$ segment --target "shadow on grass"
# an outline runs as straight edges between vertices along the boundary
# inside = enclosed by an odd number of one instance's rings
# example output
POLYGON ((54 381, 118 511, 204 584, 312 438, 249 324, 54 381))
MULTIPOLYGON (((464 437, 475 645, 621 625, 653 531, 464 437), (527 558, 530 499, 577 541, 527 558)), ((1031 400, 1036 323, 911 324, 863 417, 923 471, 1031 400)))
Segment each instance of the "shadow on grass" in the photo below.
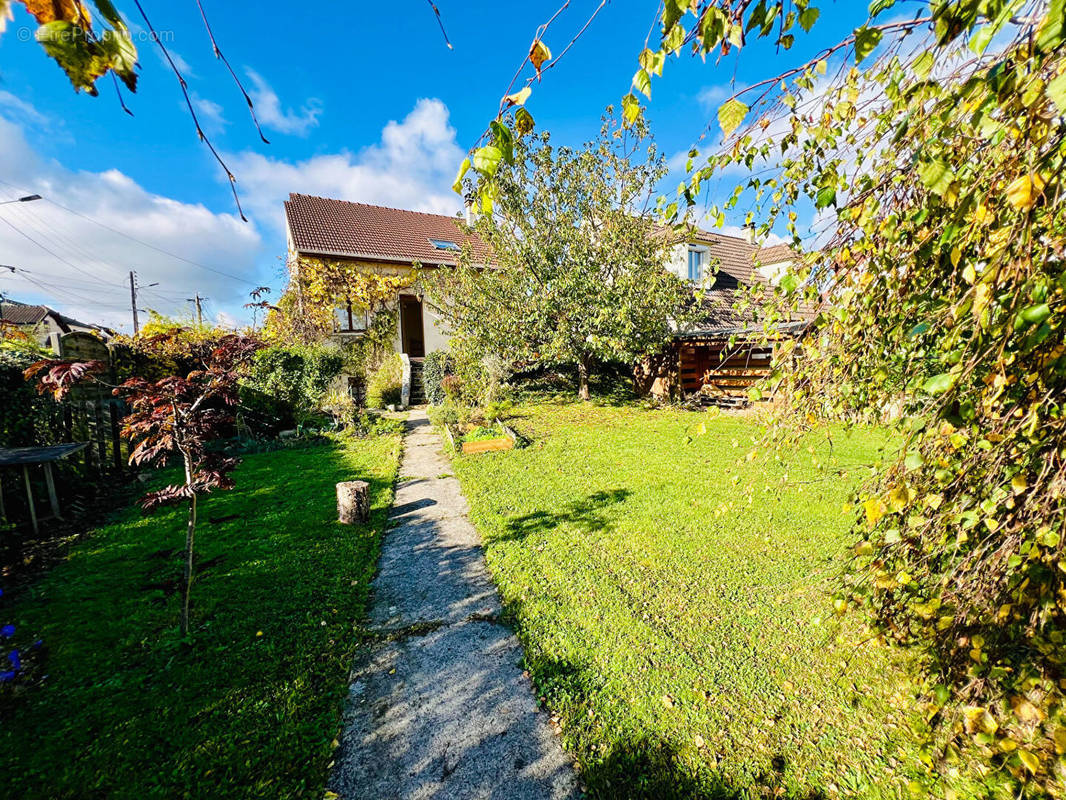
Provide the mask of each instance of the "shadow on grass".
POLYGON ((36 798, 219 796, 304 797, 319 791, 324 782, 344 693, 391 498, 395 464, 395 439, 358 443, 353 450, 326 447, 249 456, 235 474, 236 489, 207 497, 198 537, 198 570, 192 590, 193 638, 186 644, 177 635, 184 514, 180 508, 145 518, 135 509, 88 537, 20 604, 5 610, 28 636, 41 636, 49 647, 47 683, 0 698, 0 772, 13 796, 36 798), (336 524, 334 483, 357 478, 370 482, 371 520, 365 527, 336 524))
POLYGON ((592 493, 585 499, 572 502, 563 510, 558 512, 537 511, 511 519, 507 523, 507 533, 498 538, 504 541, 521 539, 534 534, 548 532, 561 525, 571 525, 586 533, 610 528, 609 520, 603 512, 608 508, 626 500, 633 493, 628 489, 619 488, 592 493))

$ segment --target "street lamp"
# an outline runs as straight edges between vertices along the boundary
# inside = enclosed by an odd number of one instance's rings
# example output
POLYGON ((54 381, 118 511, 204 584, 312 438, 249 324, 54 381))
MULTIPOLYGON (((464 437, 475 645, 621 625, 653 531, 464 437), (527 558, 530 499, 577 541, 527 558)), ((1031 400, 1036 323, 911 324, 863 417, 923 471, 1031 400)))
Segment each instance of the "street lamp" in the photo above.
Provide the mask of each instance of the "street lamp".
POLYGON ((14 203, 20 203, 36 201, 44 198, 37 194, 33 194, 12 200, 4 201, 0 201, 0 205, 4 205, 14 203))

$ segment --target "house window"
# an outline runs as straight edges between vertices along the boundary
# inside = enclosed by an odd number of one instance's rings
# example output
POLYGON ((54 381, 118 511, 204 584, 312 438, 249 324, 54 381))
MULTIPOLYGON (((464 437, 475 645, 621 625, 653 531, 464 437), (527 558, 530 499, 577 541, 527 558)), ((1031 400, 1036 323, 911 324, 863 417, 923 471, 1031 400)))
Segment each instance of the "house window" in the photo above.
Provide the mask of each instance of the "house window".
POLYGON ((337 330, 341 332, 364 332, 367 328, 367 315, 365 311, 356 307, 354 309, 350 302, 335 309, 335 318, 337 326, 337 330))
POLYGON ((693 282, 697 283, 703 280, 707 251, 702 249, 690 248, 688 251, 688 279, 693 282))
POLYGON ((450 251, 458 251, 462 248, 455 242, 450 240, 436 239, 430 238, 429 241, 435 249, 450 251))

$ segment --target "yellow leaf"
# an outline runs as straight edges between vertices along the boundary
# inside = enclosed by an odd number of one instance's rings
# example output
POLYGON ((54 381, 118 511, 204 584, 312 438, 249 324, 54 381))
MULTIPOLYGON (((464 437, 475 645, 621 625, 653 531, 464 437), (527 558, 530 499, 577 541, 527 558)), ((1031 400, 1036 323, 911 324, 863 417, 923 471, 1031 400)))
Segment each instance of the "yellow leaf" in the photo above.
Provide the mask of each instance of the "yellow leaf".
POLYGON ((870 497, 863 505, 868 523, 871 527, 876 526, 879 521, 883 518, 886 510, 884 505, 880 499, 876 497, 870 497))
POLYGON ((1019 473, 1012 478, 1011 485, 1015 494, 1019 494, 1025 491, 1028 485, 1026 477, 1023 474, 1019 473))
POLYGON ((694 738, 694 744, 698 749, 702 749, 705 745, 705 741, 701 735, 696 734, 694 738))
POLYGON ((910 503, 914 496, 914 491, 905 485, 900 485, 889 492, 888 499, 889 506, 893 512, 898 513, 905 509, 910 503))
POLYGON ((1011 183, 1007 188, 1007 200, 1015 209, 1025 211, 1034 207, 1046 183, 1041 176, 1037 174, 1021 176, 1011 183))
POLYGON ((550 49, 539 38, 532 43, 530 50, 529 58, 535 69, 539 80, 542 69, 542 65, 551 59, 552 55, 550 49))
POLYGON ((516 105, 521 106, 528 100, 532 92, 531 87, 527 86, 516 92, 505 97, 508 106, 516 105))
POLYGON ((1019 759, 1028 771, 1034 775, 1039 771, 1040 763, 1038 758, 1032 753, 1023 749, 1018 749, 1018 755, 1019 759))

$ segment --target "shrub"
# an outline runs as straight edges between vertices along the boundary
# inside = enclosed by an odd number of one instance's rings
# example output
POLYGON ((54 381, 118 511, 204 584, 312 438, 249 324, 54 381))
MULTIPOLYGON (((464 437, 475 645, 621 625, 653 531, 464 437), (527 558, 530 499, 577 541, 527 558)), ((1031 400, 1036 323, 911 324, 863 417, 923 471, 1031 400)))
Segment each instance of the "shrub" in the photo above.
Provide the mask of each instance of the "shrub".
POLYGON ((248 387, 272 396, 288 405, 296 417, 304 416, 317 410, 319 405, 330 388, 330 384, 344 367, 344 356, 337 349, 319 345, 286 347, 276 346, 265 348, 257 353, 243 382, 248 387))
POLYGON ((50 399, 38 393, 35 386, 24 378, 24 370, 44 357, 43 353, 31 349, 6 347, 0 350, 0 446, 7 447, 31 446, 51 443, 50 431, 59 419, 60 407, 50 399))
POLYGON ((321 403, 321 409, 334 418, 335 421, 345 428, 351 428, 354 423, 358 409, 352 396, 346 391, 335 388, 327 392, 321 403))
POLYGON ((452 373, 453 369, 452 359, 446 351, 433 351, 426 356, 423 368, 423 384, 426 400, 432 405, 440 405, 445 399, 445 394, 442 383, 445 378, 452 373))
POLYGON ((403 363, 399 354, 394 354, 384 360, 380 366, 370 377, 367 387, 367 406, 373 408, 383 408, 389 405, 397 405, 401 404, 403 369, 403 363))
POLYGON ((453 405, 457 404, 460 400, 462 396, 463 386, 463 380, 457 375, 448 375, 441 381, 441 388, 448 404, 453 405))

